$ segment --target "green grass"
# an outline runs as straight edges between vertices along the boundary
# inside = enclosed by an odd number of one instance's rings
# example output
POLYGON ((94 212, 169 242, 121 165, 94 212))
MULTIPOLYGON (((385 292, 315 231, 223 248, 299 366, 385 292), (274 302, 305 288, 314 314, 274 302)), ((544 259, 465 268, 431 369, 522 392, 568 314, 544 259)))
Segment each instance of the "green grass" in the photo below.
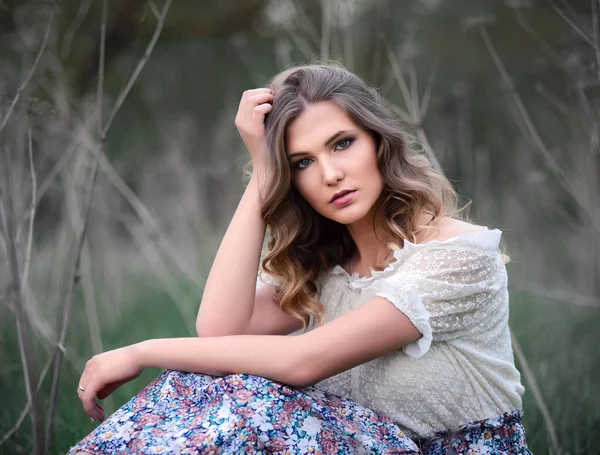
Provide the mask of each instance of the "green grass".
MULTIPOLYGON (((536 377, 555 426, 561 448, 565 454, 595 455, 600 453, 600 379, 600 351, 597 347, 600 340, 598 326, 600 322, 600 310, 561 303, 513 297, 511 305, 511 322, 515 335, 521 343, 526 357, 536 377)), ((534 401, 532 394, 527 391, 524 397, 524 421, 530 446, 534 454, 549 454, 550 441, 543 418, 534 401)))
MULTIPOLYGON (((600 389, 600 351, 597 347, 600 310, 539 301, 521 296, 512 296, 511 325, 537 378, 550 411, 563 451, 572 455, 591 455, 600 453, 600 389)), ((149 338, 189 336, 188 326, 168 295, 155 288, 158 284, 146 283, 139 296, 122 315, 119 327, 103 327, 102 335, 107 350, 149 338)), ((76 365, 68 363, 62 373, 52 454, 63 454, 75 443, 93 429, 95 425, 84 413, 76 394, 76 388, 80 372, 76 365)), ((0 429, 3 434, 13 425, 25 401, 13 320, 10 312, 4 312, 2 324, 0 357, 4 366, 0 379, 2 405, 0 413, 0 429)), ((543 419, 530 393, 526 392, 524 399, 524 419, 530 447, 535 455, 549 454, 549 439, 543 419)), ((104 403, 108 415, 115 410, 158 374, 159 370, 148 370, 139 378, 116 391, 110 403, 104 403)), ((74 318, 67 345, 85 361, 92 353, 85 320, 74 318)), ((30 453, 31 444, 29 423, 26 419, 19 432, 0 448, 0 454, 30 453)), ((195 309, 199 298, 192 290, 186 293, 190 310, 195 309)))
MULTIPOLYGON (((128 308, 122 312, 121 323, 116 327, 103 327, 102 335, 105 351, 151 338, 191 336, 186 323, 171 298, 159 289, 153 289, 149 282, 134 302, 128 303, 128 308)), ((67 362, 62 372, 55 421, 54 440, 50 454, 64 454, 67 450, 96 426, 84 412, 76 393, 76 389, 83 365, 75 365, 67 362)), ((3 365, 12 365, 16 368, 8 373, 0 375, 0 397, 2 405, 0 413, 0 433, 3 434, 13 426, 26 401, 22 377, 20 368, 14 316, 6 310, 2 316, 3 329, 0 334, 0 358, 3 365)), ((86 322, 82 315, 76 313, 72 320, 66 346, 84 362, 93 355, 86 322)), ((110 402, 105 401, 103 405, 108 416, 160 373, 159 369, 148 369, 140 377, 117 390, 112 396, 110 402)), ((28 418, 21 425, 20 431, 0 447, 0 455, 30 454, 32 445, 30 436, 31 430, 28 418)), ((186 294, 189 298, 187 305, 196 307, 200 299, 190 291, 186 294)), ((43 397, 48 397, 49 380, 47 376, 43 397)), ((39 357, 46 359, 45 353, 39 357)), ((80 304, 75 308, 83 308, 80 304)))

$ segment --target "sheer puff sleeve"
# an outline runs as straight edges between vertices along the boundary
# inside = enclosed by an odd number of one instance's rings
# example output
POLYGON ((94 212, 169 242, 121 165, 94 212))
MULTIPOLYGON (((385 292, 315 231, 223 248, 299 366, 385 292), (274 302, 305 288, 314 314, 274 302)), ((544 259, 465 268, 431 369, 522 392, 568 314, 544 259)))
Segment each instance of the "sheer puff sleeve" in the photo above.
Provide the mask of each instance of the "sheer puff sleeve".
POLYGON ((495 307, 503 300, 494 298, 501 289, 506 289, 506 269, 497 248, 501 230, 488 230, 479 235, 467 235, 441 242, 434 241, 424 244, 413 244, 409 242, 395 254, 397 261, 394 268, 385 272, 368 287, 371 295, 384 297, 405 314, 423 335, 418 341, 403 348, 405 353, 413 357, 420 357, 426 353, 433 341, 447 341, 470 335, 488 329, 504 313, 495 307))
POLYGON ((433 334, 434 341, 445 341, 473 334, 484 330, 494 323, 497 316, 502 312, 496 307, 507 299, 496 299, 495 296, 501 291, 507 292, 506 269, 496 244, 466 244, 459 242, 439 243, 415 251, 400 267, 396 275, 399 287, 420 296, 430 316, 429 321, 433 334))

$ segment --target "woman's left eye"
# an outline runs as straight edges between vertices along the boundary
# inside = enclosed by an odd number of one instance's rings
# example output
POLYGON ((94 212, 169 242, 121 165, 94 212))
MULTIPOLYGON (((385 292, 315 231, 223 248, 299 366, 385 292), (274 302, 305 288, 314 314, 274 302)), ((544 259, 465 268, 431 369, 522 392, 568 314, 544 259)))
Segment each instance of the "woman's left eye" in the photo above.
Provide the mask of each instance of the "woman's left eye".
POLYGON ((340 140, 336 144, 336 150, 342 150, 346 149, 351 145, 354 140, 353 138, 348 138, 340 140))

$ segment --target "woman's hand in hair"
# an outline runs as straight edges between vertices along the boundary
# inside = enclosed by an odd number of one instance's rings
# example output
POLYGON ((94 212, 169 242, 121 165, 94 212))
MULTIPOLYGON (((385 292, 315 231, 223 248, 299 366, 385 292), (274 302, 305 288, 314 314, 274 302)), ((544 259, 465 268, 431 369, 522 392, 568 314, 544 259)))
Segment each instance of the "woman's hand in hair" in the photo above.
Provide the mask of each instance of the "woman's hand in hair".
POLYGON ((264 127, 265 116, 272 108, 272 104, 274 97, 274 92, 268 88, 256 88, 258 89, 248 90, 243 93, 235 120, 235 124, 251 156, 254 166, 260 165, 264 164, 265 154, 264 142, 265 136, 265 125, 264 127))

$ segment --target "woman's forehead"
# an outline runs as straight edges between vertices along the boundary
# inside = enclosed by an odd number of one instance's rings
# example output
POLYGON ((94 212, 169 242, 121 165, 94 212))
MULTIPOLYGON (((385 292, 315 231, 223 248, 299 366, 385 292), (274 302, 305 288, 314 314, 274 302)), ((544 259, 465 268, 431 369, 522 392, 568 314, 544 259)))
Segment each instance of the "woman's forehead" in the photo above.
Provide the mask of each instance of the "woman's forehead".
POLYGON ((298 117, 291 122, 287 129, 287 148, 289 153, 313 150, 324 147, 324 146, 332 136, 341 131, 357 131, 358 127, 343 109, 334 103, 329 101, 324 101, 308 105, 298 117))

